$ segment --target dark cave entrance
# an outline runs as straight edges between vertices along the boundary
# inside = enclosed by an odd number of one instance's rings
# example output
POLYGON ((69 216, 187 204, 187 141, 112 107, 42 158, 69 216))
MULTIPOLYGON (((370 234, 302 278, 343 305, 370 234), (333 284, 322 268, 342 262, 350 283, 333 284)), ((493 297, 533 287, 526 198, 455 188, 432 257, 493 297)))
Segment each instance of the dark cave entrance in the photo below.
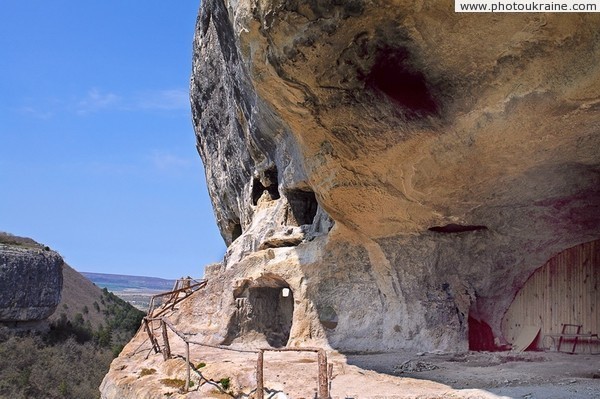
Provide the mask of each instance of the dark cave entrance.
POLYGON ((278 189, 278 175, 277 168, 274 167, 263 172, 263 178, 254 178, 252 186, 252 202, 255 207, 258 203, 260 198, 263 197, 269 201, 280 199, 280 195, 278 189))
POLYGON ((312 224, 316 215, 318 208, 318 204, 315 193, 311 191, 296 190, 292 190, 286 193, 286 196, 288 200, 290 212, 287 217, 287 224, 298 226, 312 224))
POLYGON ((242 228, 240 223, 239 222, 237 223, 233 223, 232 226, 231 239, 232 243, 234 241, 242 235, 242 228))
POLYGON ((293 318, 294 304, 293 293, 286 281, 277 276, 268 275, 254 281, 245 281, 240 288, 236 289, 234 293, 236 304, 236 309, 229 322, 227 339, 222 343, 228 345, 237 339, 244 341, 264 338, 271 347, 277 348, 286 346, 289 341, 293 318))
POLYGON ((485 321, 477 319, 470 314, 468 315, 468 338, 469 350, 474 351, 494 351, 501 350, 502 348, 495 347, 494 336, 492 329, 485 321))

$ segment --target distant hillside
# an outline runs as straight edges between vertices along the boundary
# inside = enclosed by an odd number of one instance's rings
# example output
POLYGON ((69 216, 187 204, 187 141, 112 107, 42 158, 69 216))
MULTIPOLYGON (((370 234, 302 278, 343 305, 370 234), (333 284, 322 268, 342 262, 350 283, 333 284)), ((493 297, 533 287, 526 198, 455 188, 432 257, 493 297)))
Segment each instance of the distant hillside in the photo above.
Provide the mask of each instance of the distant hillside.
POLYGON ((164 291, 169 291, 174 287, 175 280, 164 279, 160 278, 140 276, 121 275, 86 272, 81 272, 81 274, 89 279, 95 284, 102 288, 106 287, 111 291, 121 291, 127 289, 142 289, 164 291))
POLYGON ((142 311, 147 311, 149 307, 152 296, 164 292, 171 291, 176 281, 152 277, 120 275, 84 272, 82 274, 100 288, 105 288, 142 311))
POLYGON ((63 269, 63 288, 61 300, 55 313, 48 319, 55 324, 66 318, 68 321, 83 320, 84 326, 94 331, 110 328, 113 335, 112 340, 112 345, 117 348, 125 344, 130 338, 128 331, 135 330, 140 324, 143 313, 131 306, 114 294, 98 286, 65 263, 63 269))
MULTIPOLYGON (((0 322, 0 398, 100 398, 98 388, 113 358, 117 355, 139 327, 144 314, 106 289, 101 288, 63 262, 61 299, 53 314, 48 319, 49 329, 29 332, 13 328, 9 322, 5 327, 0 322)), ((46 247, 29 238, 17 237, 3 232, 1 244, 14 248, 30 248, 44 252, 46 247)))

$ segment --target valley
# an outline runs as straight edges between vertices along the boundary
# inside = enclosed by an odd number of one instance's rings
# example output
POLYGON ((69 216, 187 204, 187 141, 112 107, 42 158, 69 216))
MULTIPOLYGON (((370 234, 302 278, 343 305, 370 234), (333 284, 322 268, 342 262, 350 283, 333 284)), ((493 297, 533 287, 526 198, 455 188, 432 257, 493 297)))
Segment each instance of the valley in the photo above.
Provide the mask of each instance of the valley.
POLYGON ((149 307, 152 296, 163 292, 170 291, 175 284, 175 280, 165 279, 153 277, 122 275, 89 272, 80 273, 100 288, 106 289, 135 307, 140 310, 147 311, 149 307))

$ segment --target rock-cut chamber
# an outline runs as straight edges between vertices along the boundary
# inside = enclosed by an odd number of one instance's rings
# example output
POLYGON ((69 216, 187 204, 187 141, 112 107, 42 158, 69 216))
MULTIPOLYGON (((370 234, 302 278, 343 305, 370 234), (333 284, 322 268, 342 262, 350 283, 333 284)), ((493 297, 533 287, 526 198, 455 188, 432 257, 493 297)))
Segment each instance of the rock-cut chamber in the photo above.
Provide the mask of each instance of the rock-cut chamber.
POLYGON ((272 347, 284 347, 289 341, 293 318, 294 304, 293 293, 286 281, 277 276, 268 275, 256 280, 246 280, 234 291, 235 309, 229 321, 227 336, 223 343, 228 345, 234 342, 265 341, 272 347))

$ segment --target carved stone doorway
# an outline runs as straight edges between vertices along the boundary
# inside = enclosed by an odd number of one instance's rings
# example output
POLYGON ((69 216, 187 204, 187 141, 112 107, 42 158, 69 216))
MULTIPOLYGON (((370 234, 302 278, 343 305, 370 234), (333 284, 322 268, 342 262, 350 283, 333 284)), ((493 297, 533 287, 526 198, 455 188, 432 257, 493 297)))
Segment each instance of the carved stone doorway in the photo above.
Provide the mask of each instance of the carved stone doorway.
POLYGON ((256 280, 246 280, 234 292, 236 309, 229 322, 227 339, 222 343, 230 344, 235 340, 245 341, 263 339, 272 347, 277 348, 286 346, 289 341, 293 318, 294 304, 293 293, 287 282, 280 277, 273 274, 268 274, 256 280))

